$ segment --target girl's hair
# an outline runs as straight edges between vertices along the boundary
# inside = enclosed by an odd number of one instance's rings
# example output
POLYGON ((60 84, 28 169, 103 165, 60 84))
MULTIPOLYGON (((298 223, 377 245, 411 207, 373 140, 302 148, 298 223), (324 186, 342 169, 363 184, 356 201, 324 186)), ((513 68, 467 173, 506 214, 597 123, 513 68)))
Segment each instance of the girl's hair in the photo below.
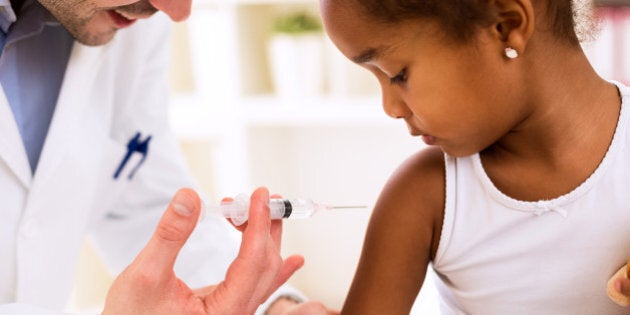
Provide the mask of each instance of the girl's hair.
MULTIPOLYGON (((386 23, 393 23, 420 18, 435 18, 445 28, 446 34, 456 40, 462 42, 470 40, 479 27, 488 26, 492 24, 496 17, 487 0, 357 0, 358 5, 363 8, 368 15, 386 23)), ((575 31, 574 13, 572 0, 533 0, 539 2, 546 1, 545 14, 550 20, 548 24, 553 34, 559 39, 573 45, 579 45, 579 41, 575 31)))

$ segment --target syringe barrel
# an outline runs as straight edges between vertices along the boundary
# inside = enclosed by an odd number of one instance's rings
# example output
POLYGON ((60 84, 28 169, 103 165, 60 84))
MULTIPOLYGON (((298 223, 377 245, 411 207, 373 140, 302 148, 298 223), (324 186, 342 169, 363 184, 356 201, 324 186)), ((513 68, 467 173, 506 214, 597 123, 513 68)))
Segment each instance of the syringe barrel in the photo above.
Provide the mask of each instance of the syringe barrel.
MULTIPOLYGON (((277 198, 273 198, 269 200, 268 205, 270 209, 270 219, 276 219, 299 218, 308 218, 312 216, 316 210, 316 204, 309 200, 298 198, 283 199, 277 198)), ((212 207, 216 213, 217 212, 224 217, 231 219, 235 225, 240 225, 248 220, 249 208, 249 199, 246 195, 244 196, 238 195, 233 201, 221 203, 218 207, 212 207)))
POLYGON ((309 218, 314 214, 315 210, 314 203, 309 200, 297 198, 292 198, 290 199, 270 199, 269 203, 271 219, 300 218, 309 218))

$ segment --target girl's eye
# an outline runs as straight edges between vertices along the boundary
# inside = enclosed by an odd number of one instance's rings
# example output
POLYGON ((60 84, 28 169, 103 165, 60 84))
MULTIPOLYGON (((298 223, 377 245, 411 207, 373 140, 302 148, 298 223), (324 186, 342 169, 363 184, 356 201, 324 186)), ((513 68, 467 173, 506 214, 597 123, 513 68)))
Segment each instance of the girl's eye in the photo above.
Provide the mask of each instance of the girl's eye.
POLYGON ((405 68, 399 72, 396 76, 390 78, 390 83, 393 84, 402 84, 406 82, 407 80, 406 68, 405 68))

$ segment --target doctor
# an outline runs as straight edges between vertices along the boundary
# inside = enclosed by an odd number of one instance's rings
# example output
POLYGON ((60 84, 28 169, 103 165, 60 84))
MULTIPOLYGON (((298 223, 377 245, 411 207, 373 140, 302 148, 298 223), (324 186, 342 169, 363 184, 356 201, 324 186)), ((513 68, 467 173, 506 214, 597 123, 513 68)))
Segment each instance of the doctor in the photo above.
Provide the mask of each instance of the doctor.
MULTIPOLYGON (((166 70, 167 65, 168 21, 162 16, 140 21, 160 9, 176 22, 189 16, 191 0, 0 0, 0 198, 0 314, 56 314, 62 311, 70 294, 76 261, 84 236, 88 234, 110 268, 117 273, 125 270, 116 280, 107 297, 105 314, 140 313, 140 309, 155 315, 160 309, 171 313, 191 313, 181 296, 215 307, 216 314, 248 313, 302 264, 300 257, 289 257, 283 264, 278 255, 280 229, 276 222, 270 226, 262 210, 267 191, 258 191, 254 194, 259 220, 244 232, 242 248, 224 283, 225 272, 238 251, 238 234, 223 220, 212 220, 197 229, 180 251, 195 223, 199 204, 198 196, 190 190, 179 191, 167 208, 173 193, 192 184, 176 142, 168 129, 166 70), (258 270, 266 277, 252 279, 250 270, 258 270), (221 285, 196 291, 188 290, 217 283, 221 285), (236 291, 223 290, 227 286, 236 291)), ((269 299, 268 314, 313 314, 326 312, 324 307, 315 302, 296 305, 286 290, 269 299)))

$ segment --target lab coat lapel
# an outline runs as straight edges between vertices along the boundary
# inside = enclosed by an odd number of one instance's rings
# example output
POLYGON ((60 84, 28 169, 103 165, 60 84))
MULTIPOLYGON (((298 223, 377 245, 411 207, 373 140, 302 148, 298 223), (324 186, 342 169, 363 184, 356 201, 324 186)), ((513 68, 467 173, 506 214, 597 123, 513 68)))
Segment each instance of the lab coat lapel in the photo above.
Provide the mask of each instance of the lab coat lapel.
POLYGON ((60 92, 55 113, 51 122, 50 128, 41 154, 34 180, 38 181, 44 181, 56 173, 60 164, 64 162, 64 157, 70 154, 81 154, 92 148, 89 136, 81 127, 85 123, 85 114, 90 104, 98 102, 93 94, 95 90, 95 79, 103 59, 103 53, 107 50, 107 46, 101 47, 90 47, 75 43, 71 55, 60 92))
POLYGON ((18 245, 18 253, 20 269, 17 276, 18 282, 15 299, 20 303, 55 306, 66 298, 65 294, 70 291, 72 282, 64 277, 74 267, 65 259, 49 259, 57 255, 64 257, 79 250, 86 221, 90 213, 95 177, 93 171, 101 161, 94 157, 100 154, 100 145, 93 138, 95 133, 84 125, 90 125, 95 129, 99 128, 92 123, 101 112, 96 112, 102 103, 95 80, 105 57, 106 47, 91 47, 75 44, 68 64, 56 109, 29 192, 23 217, 25 221, 32 221, 40 228, 28 238, 21 239, 18 245), (45 238, 51 236, 64 245, 52 246, 45 238), (46 267, 42 268, 42 261, 46 261, 46 267), (54 273, 59 271, 59 277, 54 273))
POLYGON ((32 175, 26 152, 15 119, 4 92, 0 86, 0 158, 14 174, 26 189, 30 186, 32 175))

